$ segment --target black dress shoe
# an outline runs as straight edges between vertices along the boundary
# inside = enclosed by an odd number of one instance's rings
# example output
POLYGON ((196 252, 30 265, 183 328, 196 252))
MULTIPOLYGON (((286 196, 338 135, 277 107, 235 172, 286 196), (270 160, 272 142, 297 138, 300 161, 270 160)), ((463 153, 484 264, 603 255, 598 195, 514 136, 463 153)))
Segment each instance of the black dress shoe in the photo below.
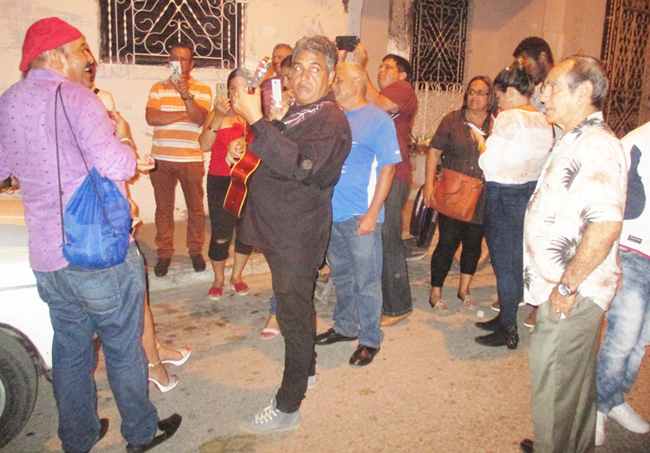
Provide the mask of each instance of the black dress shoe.
POLYGON ((497 329, 500 325, 500 318, 498 314, 496 317, 488 321, 482 322, 476 322, 475 325, 478 328, 487 331, 496 331, 497 329))
POLYGON ((169 417, 158 422, 158 429, 163 433, 156 435, 149 443, 137 445, 128 444, 126 448, 127 453, 139 453, 147 451, 161 444, 173 436, 181 424, 183 418, 178 414, 174 414, 169 417))
POLYGON ((507 346, 507 348, 512 350, 517 348, 519 338, 516 326, 509 327, 503 326, 499 326, 499 328, 493 333, 483 336, 476 337, 475 340, 478 344, 491 347, 507 346))
POLYGON ((205 270, 206 268, 206 263, 202 255, 203 254, 194 254, 190 256, 192 262, 193 268, 196 272, 201 272, 205 270))
POLYGON ((100 421, 100 428, 98 442, 105 437, 106 434, 109 428, 109 419, 105 418, 102 418, 98 421, 100 421))
POLYGON ((534 451, 534 442, 529 439, 525 439, 521 441, 520 446, 520 451, 524 453, 533 453, 534 451))
POLYGON ((380 348, 374 348, 367 346, 363 345, 359 345, 349 360, 349 364, 355 366, 365 366, 371 363, 378 352, 379 352, 380 348))
POLYGON ((332 344, 337 342, 348 341, 353 341, 358 339, 358 337, 351 337, 345 336, 336 332, 333 327, 329 329, 329 330, 323 333, 316 336, 316 345, 327 345, 332 344))
POLYGON ((169 258, 159 258, 159 259, 154 269, 154 274, 158 277, 163 277, 167 275, 168 271, 168 269, 171 263, 171 259, 169 258))
MULTIPOLYGON (((95 444, 99 442, 102 438, 104 438, 108 430, 109 426, 109 419, 105 418, 101 418, 99 421, 100 423, 99 436, 97 441, 95 444)), ((87 450, 86 453, 90 452, 92 450, 87 450)), ((67 453, 65 449, 64 452, 66 452, 67 453)))

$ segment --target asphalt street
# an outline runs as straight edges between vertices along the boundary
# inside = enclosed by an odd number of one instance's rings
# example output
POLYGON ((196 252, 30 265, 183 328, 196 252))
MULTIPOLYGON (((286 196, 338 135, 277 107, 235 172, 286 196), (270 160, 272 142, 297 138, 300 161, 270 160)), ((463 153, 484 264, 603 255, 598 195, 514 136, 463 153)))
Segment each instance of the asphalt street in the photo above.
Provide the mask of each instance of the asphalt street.
MULTIPOLYGON (((531 307, 521 307, 519 316, 521 341, 518 350, 477 346, 473 338, 482 333, 472 324, 479 319, 476 311, 483 310, 486 319, 494 314, 489 307, 496 297, 495 280, 489 262, 482 265, 472 286, 472 294, 479 303, 477 310, 464 309, 456 296, 459 271, 454 265, 442 292, 451 309, 447 317, 433 313, 428 304, 430 250, 426 259, 408 265, 415 310, 413 315, 398 325, 384 329, 384 342, 374 362, 365 368, 351 368, 347 361, 357 345, 353 342, 318 347, 317 388, 308 392, 301 409, 301 427, 294 432, 256 437, 242 434, 237 427, 240 418, 268 405, 280 382, 284 351, 282 336, 263 342, 258 336, 268 313, 271 280, 261 256, 255 255, 245 274, 252 293, 241 298, 227 287, 220 302, 209 301, 206 296, 213 275, 209 269, 201 274, 192 272, 188 257, 176 256, 169 277, 151 277, 150 297, 158 336, 164 344, 177 348, 189 344, 194 353, 184 366, 168 370, 181 378, 175 390, 163 394, 150 384, 150 395, 162 418, 176 412, 183 416, 183 423, 176 435, 154 451, 175 452, 517 452, 520 440, 533 435, 530 413, 530 379, 528 365, 530 334, 521 324, 531 307)), ((37 403, 32 417, 20 435, 6 448, 9 452, 60 452, 55 405, 50 384, 42 377, 37 403)), ((102 354, 96 372, 99 414, 112 422, 107 435, 92 451, 109 453, 123 451, 126 445, 119 432, 120 418, 107 382, 102 354)), ((650 435, 632 434, 611 421, 607 427, 607 443, 596 452, 650 452, 650 435)), ((650 361, 646 356, 637 383, 626 400, 646 419, 650 419, 650 361)), ((335 294, 326 302, 316 300, 319 333, 330 327, 335 294)), ((153 267, 152 239, 141 236, 140 242, 153 267)))

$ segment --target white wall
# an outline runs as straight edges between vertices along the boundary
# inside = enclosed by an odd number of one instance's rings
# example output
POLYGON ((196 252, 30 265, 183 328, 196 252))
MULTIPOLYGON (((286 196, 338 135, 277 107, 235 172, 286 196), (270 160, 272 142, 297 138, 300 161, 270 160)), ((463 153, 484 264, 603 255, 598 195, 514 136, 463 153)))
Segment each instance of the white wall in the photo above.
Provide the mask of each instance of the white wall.
POLYGON ((473 0, 472 5, 472 13, 470 17, 466 74, 466 80, 480 74, 494 78, 500 70, 512 61, 512 53, 522 39, 529 36, 540 36, 548 42, 556 62, 564 56, 579 53, 600 57, 606 5, 606 0, 473 0))
MULTIPOLYGON (((548 41, 557 60, 564 55, 578 52, 599 56, 601 44, 606 0, 472 0, 467 51, 466 80, 479 73, 493 77, 512 60, 511 54, 518 42, 526 36, 537 35, 548 41)), ((247 8, 244 53, 247 67, 254 68, 258 60, 270 53, 275 43, 286 42, 291 44, 304 35, 324 34, 332 38, 338 35, 348 34, 354 24, 345 13, 341 0, 249 0, 247 8)), ((95 55, 99 53, 99 23, 98 2, 90 0, 0 0, 0 49, 4 70, 0 72, 0 93, 20 78, 18 67, 25 30, 35 21, 43 17, 58 16, 79 28, 85 35, 95 55)), ((144 111, 149 90, 154 81, 165 79, 168 73, 166 67, 125 65, 101 65, 98 72, 97 86, 112 92, 119 110, 131 125, 136 144, 141 151, 149 151, 151 139, 151 128, 145 124, 144 111)), ((362 1, 361 26, 361 39, 368 50, 370 59, 368 68, 373 82, 382 56, 386 53, 388 37, 389 0, 352 0, 351 5, 362 1)), ((140 207, 140 217, 146 222, 152 222, 154 213, 153 195, 148 175, 141 175, 131 186, 132 197, 140 207)), ((195 78, 211 85, 225 81, 228 72, 211 69, 196 69, 193 74, 195 78)), ((185 216, 185 207, 180 188, 177 192, 177 216, 185 216)), ((435 131, 426 131, 428 136, 435 131)))
MULTIPOLYGON (((264 55, 270 55, 275 43, 286 42, 292 45, 304 35, 324 34, 332 38, 347 33, 348 21, 341 0, 250 0, 247 7, 244 42, 245 65, 253 70, 264 55)), ((99 21, 98 2, 90 0, 0 0, 0 48, 4 70, 0 72, 0 93, 20 79, 19 66, 22 44, 26 30, 35 21, 46 17, 57 16, 80 29, 85 35, 93 53, 97 56, 99 52, 99 21)), ((119 111, 130 124, 136 145, 142 152, 147 152, 151 145, 152 129, 146 124, 144 114, 149 90, 154 82, 168 77, 168 68, 160 66, 146 66, 102 64, 98 70, 96 85, 112 93, 119 111)), ((140 208, 140 216, 146 223, 153 222, 155 207, 152 188, 147 175, 139 175, 130 187, 131 196, 140 208)), ((192 72, 195 78, 213 87, 218 82, 226 82, 227 71, 211 69, 197 69, 192 72)), ((177 190, 176 217, 181 218, 187 215, 180 186, 177 190)))

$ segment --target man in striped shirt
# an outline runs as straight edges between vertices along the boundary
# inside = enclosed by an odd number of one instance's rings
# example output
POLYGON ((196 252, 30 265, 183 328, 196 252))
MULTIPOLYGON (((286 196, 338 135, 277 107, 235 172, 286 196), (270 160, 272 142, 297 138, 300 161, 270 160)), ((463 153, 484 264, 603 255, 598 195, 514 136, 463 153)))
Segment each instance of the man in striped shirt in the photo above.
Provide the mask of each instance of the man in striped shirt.
POLYGON ((187 247, 195 271, 199 272, 204 270, 206 266, 202 253, 204 239, 203 176, 204 172, 203 153, 198 142, 198 136, 201 131, 201 126, 212 102, 211 88, 191 77, 190 73, 194 66, 193 53, 193 45, 186 43, 179 43, 171 46, 169 62, 178 61, 181 66, 181 75, 174 81, 171 76, 166 80, 153 84, 146 107, 146 119, 148 124, 154 127, 153 143, 151 153, 157 162, 156 169, 150 173, 156 204, 155 222, 157 231, 155 240, 157 248, 158 260, 154 270, 156 276, 161 277, 167 274, 173 253, 175 187, 178 180, 184 193, 188 214, 187 237, 187 247))

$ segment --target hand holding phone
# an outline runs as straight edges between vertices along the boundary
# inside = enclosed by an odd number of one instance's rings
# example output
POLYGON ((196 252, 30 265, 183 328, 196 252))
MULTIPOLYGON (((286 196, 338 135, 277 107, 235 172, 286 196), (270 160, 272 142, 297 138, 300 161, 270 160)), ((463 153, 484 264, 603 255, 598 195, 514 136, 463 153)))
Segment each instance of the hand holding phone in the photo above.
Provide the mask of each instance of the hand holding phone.
POLYGON ((282 108, 282 84, 281 80, 277 79, 271 79, 272 91, 272 97, 275 108, 282 108))
POLYGON ((180 81, 181 77, 181 65, 180 61, 170 61, 169 63, 171 75, 171 80, 176 83, 180 81))
POLYGON ((336 45, 338 50, 342 50, 350 52, 354 51, 355 47, 359 44, 359 36, 336 36, 336 45))

